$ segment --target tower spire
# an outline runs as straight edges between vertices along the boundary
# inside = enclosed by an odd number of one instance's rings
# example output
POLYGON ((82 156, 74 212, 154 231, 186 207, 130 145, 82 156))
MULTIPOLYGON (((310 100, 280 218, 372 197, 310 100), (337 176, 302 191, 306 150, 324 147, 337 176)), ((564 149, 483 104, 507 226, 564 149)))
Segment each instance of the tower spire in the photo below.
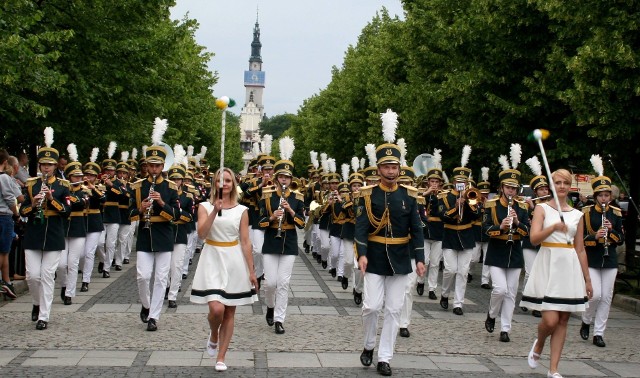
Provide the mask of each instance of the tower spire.
POLYGON ((254 62, 258 62, 262 63, 261 54, 261 49, 262 45, 260 41, 260 31, 258 14, 259 10, 257 7, 256 14, 256 21, 253 32, 253 40, 251 44, 251 56, 249 61, 250 63, 254 62))

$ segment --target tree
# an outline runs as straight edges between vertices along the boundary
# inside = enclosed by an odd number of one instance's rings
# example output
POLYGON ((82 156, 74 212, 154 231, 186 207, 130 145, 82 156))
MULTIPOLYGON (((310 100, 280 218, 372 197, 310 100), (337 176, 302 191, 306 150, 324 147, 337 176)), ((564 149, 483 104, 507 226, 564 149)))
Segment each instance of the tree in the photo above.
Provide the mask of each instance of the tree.
POLYGON ((286 113, 281 115, 277 115, 270 118, 266 117, 261 121, 259 125, 262 135, 269 134, 273 136, 274 140, 278 139, 285 132, 291 127, 292 121, 295 116, 289 113, 286 113))

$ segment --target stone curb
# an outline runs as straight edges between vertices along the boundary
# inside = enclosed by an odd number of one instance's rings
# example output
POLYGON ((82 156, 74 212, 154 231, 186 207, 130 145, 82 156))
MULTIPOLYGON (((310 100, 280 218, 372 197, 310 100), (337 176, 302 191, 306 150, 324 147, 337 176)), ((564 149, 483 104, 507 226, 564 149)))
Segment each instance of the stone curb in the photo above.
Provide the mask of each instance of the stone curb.
POLYGON ((626 295, 619 294, 615 294, 611 303, 616 307, 636 314, 640 314, 640 300, 626 295))

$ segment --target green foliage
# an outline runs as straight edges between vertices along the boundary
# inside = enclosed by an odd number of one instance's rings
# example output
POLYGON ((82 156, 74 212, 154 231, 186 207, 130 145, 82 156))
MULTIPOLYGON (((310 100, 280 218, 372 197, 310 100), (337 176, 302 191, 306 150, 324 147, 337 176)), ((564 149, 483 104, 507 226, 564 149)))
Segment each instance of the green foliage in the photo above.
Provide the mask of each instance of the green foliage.
POLYGON ((261 135, 269 134, 273 136, 274 140, 279 139, 282 134, 291 127, 293 119, 296 117, 292 114, 286 113, 281 115, 277 115, 269 118, 265 117, 259 124, 261 135))

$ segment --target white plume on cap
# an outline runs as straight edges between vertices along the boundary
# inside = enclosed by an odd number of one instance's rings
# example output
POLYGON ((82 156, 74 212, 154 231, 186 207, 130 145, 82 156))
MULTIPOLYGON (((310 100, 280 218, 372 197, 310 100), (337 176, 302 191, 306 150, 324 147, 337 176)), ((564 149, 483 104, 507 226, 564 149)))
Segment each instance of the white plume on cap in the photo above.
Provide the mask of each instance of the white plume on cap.
POLYGON ((187 150, 187 157, 192 157, 194 152, 194 147, 192 145, 188 145, 187 150))
POLYGON ((345 163, 341 165, 342 179, 343 182, 348 182, 349 175, 350 171, 350 165, 345 163))
POLYGON ((125 164, 129 157, 129 151, 122 151, 121 154, 121 161, 122 163, 123 161, 125 164))
POLYGON ((320 162, 322 169, 325 172, 323 173, 327 173, 329 172, 328 165, 328 160, 327 162, 328 157, 326 153, 325 154, 324 152, 320 154, 320 162))
POLYGON ((134 147, 132 150, 131 154, 131 158, 134 160, 137 160, 138 155, 138 151, 137 148, 134 147))
POLYGON ((488 181, 489 177, 489 168, 487 167, 482 167, 481 170, 481 177, 482 181, 488 181))
POLYGON ((369 161, 369 166, 372 167, 376 167, 377 163, 377 159, 376 155, 375 146, 374 144, 368 144, 365 146, 365 150, 369 161))
POLYGON ((319 167, 318 154, 316 151, 311 150, 310 153, 310 159, 313 166, 316 170, 319 167))
POLYGON ((143 145, 142 148, 142 153, 143 157, 146 157, 146 152, 148 148, 148 146, 147 145, 143 145))
POLYGON ((442 171, 443 177, 445 183, 449 183, 450 182, 448 177, 446 173, 447 172, 442 171))
POLYGON ((400 165, 403 166, 407 166, 406 157, 407 150, 406 147, 406 143, 404 138, 401 138, 397 140, 397 144, 400 151, 400 165))
POLYGON ((365 168, 366 164, 366 160, 364 157, 360 159, 360 168, 363 169, 365 168))
POLYGON ((500 155, 499 160, 500 165, 501 163, 502 170, 506 170, 510 169, 509 163, 508 159, 506 155, 500 155))
POLYGON ((336 173, 336 162, 334 158, 328 158, 327 161, 329 172, 334 173, 336 173))
POLYGON ((162 139, 168 127, 168 124, 167 119, 161 119, 157 116, 154 121, 154 123, 152 135, 152 144, 155 145, 159 145, 162 141, 162 139))
POLYGON ((517 143, 512 143, 511 145, 510 151, 511 167, 516 170, 521 161, 522 152, 521 145, 517 143))
POLYGON ((467 145, 466 144, 463 148, 463 150, 461 160, 461 167, 466 167, 467 163, 468 163, 471 152, 471 146, 467 145))
POLYGON ((94 147, 92 150, 90 157, 90 162, 96 162, 98 156, 99 150, 99 148, 98 147, 94 147))
POLYGON ((537 176, 542 175, 542 167, 540 162, 537 156, 533 156, 525 161, 525 162, 529 167, 533 174, 537 176))
POLYGON ((44 142, 46 146, 47 147, 51 147, 52 143, 53 145, 54 137, 54 131, 52 127, 46 127, 44 130, 44 142))
POLYGON ((196 167, 200 167, 200 163, 201 155, 199 154, 196 155, 192 157, 195 159, 195 165, 196 167))
POLYGON ((174 163, 176 164, 180 164, 186 166, 187 166, 188 163, 186 159, 186 152, 184 148, 181 144, 178 144, 174 145, 174 163))
POLYGON ((594 170, 598 176, 603 176, 604 174, 604 170, 602 158, 598 155, 592 155, 590 159, 590 161, 592 165, 594 170))
POLYGON ((353 156, 351 160, 351 168, 355 174, 356 171, 357 173, 360 168, 360 161, 357 157, 353 156))
POLYGON ((435 148, 433 154, 433 162, 434 168, 442 169, 441 160, 442 160, 441 151, 443 150, 435 148))
POLYGON ((201 149, 200 154, 202 159, 203 158, 206 156, 207 149, 208 150, 206 146, 202 146, 201 149))
POLYGON ((394 143, 395 139, 396 130, 398 126, 398 115, 390 109, 386 109, 388 110, 384 113, 380 114, 382 122, 382 127, 383 139, 388 143, 394 143))
POLYGON ((272 135, 268 134, 263 135, 262 147, 262 151, 267 155, 271 155, 271 152, 273 139, 272 135))
POLYGON ((258 142, 253 142, 252 149, 253 155, 257 157, 260 153, 260 146, 258 142))
POLYGON ((279 140, 280 156, 282 160, 291 160, 293 153, 295 149, 294 139, 288 136, 284 136, 286 137, 283 137, 279 140))
POLYGON ((77 148, 75 144, 72 143, 67 146, 67 151, 69 155, 70 160, 74 162, 78 161, 78 155, 77 148))
POLYGON ((113 156, 115 152, 117 147, 117 143, 115 141, 111 141, 109 144, 108 148, 107 153, 108 158, 111 159, 113 156))

